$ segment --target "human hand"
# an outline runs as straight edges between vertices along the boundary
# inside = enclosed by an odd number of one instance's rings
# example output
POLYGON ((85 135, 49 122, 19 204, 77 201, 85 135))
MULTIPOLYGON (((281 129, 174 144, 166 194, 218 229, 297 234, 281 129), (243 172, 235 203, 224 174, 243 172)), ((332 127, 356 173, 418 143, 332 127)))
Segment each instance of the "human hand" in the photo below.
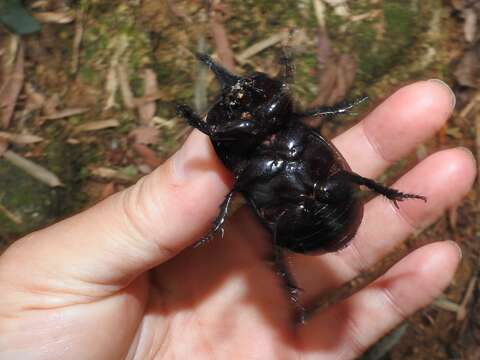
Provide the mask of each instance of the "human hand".
MULTIPOLYGON (((195 131, 180 151, 155 171, 127 190, 116 194, 88 210, 43 230, 31 234, 13 244, 0 258, 0 359, 70 359, 231 358, 235 359, 354 358, 412 313, 431 302, 450 282, 460 259, 459 247, 450 241, 437 242, 418 249, 399 262, 375 282, 343 301, 312 316, 305 325, 296 325, 288 299, 269 263, 272 251, 269 236, 245 207, 228 220, 224 239, 215 239, 199 249, 191 247, 208 229, 231 183, 230 176, 219 162, 207 137, 195 131)), ((449 149, 429 156, 400 179, 393 187, 406 191, 425 195, 429 202, 404 201, 397 210, 388 200, 378 197, 366 204, 363 222, 351 245, 342 251, 318 256, 291 255, 291 269, 303 291, 301 300, 306 304, 347 282, 379 260, 416 230, 432 223, 449 207, 459 202, 471 187, 475 176, 475 164, 471 153, 463 149, 449 149)), ((436 81, 417 83, 400 89, 361 122, 333 141, 355 171, 364 176, 375 177, 437 131, 451 114, 454 100, 448 89, 436 81)))

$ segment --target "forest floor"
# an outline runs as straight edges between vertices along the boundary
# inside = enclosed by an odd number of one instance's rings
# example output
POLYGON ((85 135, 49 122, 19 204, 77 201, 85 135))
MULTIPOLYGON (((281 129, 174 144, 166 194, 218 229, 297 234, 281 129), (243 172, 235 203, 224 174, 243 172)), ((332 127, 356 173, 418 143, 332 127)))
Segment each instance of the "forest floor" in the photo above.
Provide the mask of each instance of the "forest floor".
MULTIPOLYGON (((191 129, 174 113, 175 103, 189 103, 199 112, 205 111, 216 90, 210 74, 196 63, 193 53, 197 51, 214 54, 227 68, 240 73, 262 71, 273 75, 279 71, 278 57, 282 49, 287 48, 296 66, 293 92, 299 106, 330 105, 367 94, 371 102, 358 110, 362 116, 399 87, 420 79, 439 78, 451 85, 457 96, 457 107, 451 121, 429 142, 418 147, 414 153, 391 168, 380 180, 389 184, 419 161, 435 151, 455 146, 466 146, 480 157, 480 32, 477 28, 480 6, 471 0, 344 0, 226 1, 148 0, 111 1, 105 0, 38 0, 25 2, 25 7, 35 20, 27 17, 8 28, 0 25, 0 225, 0 250, 22 235, 77 212, 130 185, 162 163, 184 140, 191 129), (39 31, 20 36, 14 33, 39 24, 39 31)), ((334 295, 338 298, 346 295, 383 271, 411 250, 434 240, 454 239, 463 248, 464 258, 453 283, 435 303, 416 314, 381 341, 365 355, 364 359, 480 359, 480 223, 479 182, 464 200, 433 225, 412 237, 390 257, 334 295)), ((351 126, 359 117, 349 115, 322 130, 329 138, 351 126)), ((0 8, 0 23, 8 23, 0 8)))

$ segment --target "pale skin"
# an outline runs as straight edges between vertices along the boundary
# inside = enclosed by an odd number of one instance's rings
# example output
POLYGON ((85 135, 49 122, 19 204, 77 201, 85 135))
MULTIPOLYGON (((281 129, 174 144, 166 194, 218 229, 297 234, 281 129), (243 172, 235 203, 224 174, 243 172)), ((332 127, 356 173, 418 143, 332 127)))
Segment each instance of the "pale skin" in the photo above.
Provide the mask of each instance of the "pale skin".
MULTIPOLYGON (((411 314, 427 305, 450 284, 461 256, 457 245, 444 239, 432 239, 433 243, 416 250, 400 261, 375 282, 341 302, 313 315, 304 325, 295 325, 291 306, 269 261, 272 254, 269 237, 245 207, 227 221, 224 239, 216 238, 200 249, 191 247, 207 230, 231 184, 231 177, 218 160, 207 137, 194 131, 180 151, 155 171, 127 190, 114 195, 86 211, 19 240, 0 257, 0 359, 11 359, 349 359, 354 358, 411 314)), ((470 189, 475 177, 475 162, 471 153, 462 147, 432 153, 392 186, 402 191, 423 194, 429 202, 411 200, 402 202, 399 209, 383 198, 375 198, 366 204, 363 222, 351 245, 340 252, 317 256, 290 255, 291 269, 303 290, 302 301, 307 305, 350 280, 385 256, 415 231, 432 223, 449 207, 458 203, 470 189)), ((401 88, 358 124, 336 138, 334 142, 355 171, 364 176, 377 177, 389 166, 412 151, 445 124, 453 109, 454 99, 448 88, 438 82, 424 81, 401 88)))

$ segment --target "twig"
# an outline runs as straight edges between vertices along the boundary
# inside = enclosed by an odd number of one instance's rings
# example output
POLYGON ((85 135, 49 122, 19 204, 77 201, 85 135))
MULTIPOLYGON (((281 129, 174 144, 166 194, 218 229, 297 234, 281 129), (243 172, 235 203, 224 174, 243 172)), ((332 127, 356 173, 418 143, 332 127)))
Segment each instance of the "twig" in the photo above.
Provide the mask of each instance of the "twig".
POLYGON ((74 74, 78 71, 80 47, 82 42, 84 30, 83 23, 83 14, 82 10, 77 12, 75 27, 75 33, 73 41, 72 59, 71 66, 71 73, 74 74))
POLYGON ((260 41, 249 47, 243 51, 235 57, 240 64, 244 64, 249 58, 278 43, 288 39, 289 35, 288 31, 284 30, 265 39, 260 41))
POLYGON ((434 301, 433 305, 436 307, 446 311, 453 312, 458 314, 459 308, 460 310, 460 305, 450 300, 445 297, 440 297, 434 301))
POLYGON ((460 114, 459 114, 461 118, 466 118, 475 106, 476 105, 480 102, 480 92, 478 92, 469 102, 461 111, 460 114))
POLYGON ((24 46, 20 43, 18 50, 13 72, 2 87, 0 94, 0 107, 2 110, 2 119, 1 119, 3 128, 8 128, 11 119, 13 115, 17 100, 23 87, 24 79, 24 46))
POLYGON ((57 176, 48 170, 41 166, 13 152, 13 151, 8 150, 3 153, 3 157, 7 160, 12 164, 20 168, 36 179, 46 184, 51 187, 63 186, 62 182, 61 182, 57 176))
POLYGON ((1 212, 9 219, 13 222, 18 225, 22 224, 23 222, 22 218, 18 215, 15 214, 1 204, 0 205, 0 212, 1 212))
POLYGON ((476 275, 473 275, 469 282, 465 295, 460 305, 459 309, 457 313, 457 321, 463 321, 465 318, 467 314, 467 306, 469 303, 473 295, 474 291, 476 285, 477 277, 476 275))

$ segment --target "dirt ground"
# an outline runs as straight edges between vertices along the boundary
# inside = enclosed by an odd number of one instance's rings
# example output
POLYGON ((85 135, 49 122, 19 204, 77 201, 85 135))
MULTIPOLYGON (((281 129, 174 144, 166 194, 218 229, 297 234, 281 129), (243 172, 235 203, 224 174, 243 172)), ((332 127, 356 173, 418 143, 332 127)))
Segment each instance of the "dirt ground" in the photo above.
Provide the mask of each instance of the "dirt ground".
MULTIPOLYGON (((361 108, 358 116, 345 116, 323 130, 330 137, 349 127, 376 104, 401 86, 419 79, 439 78, 451 85, 457 96, 457 107, 452 120, 428 143, 417 148, 414 154, 391 168, 380 180, 390 184, 417 161, 438 150, 460 145, 470 148, 478 158, 480 149, 480 32, 477 27, 480 16, 480 4, 474 0, 288 0, 284 1, 218 0, 140 0, 118 1, 96 0, 39 0, 24 2, 25 8, 36 20, 39 30, 21 36, 16 34, 32 24, 30 19, 14 28, 0 15, 0 45, 0 250, 20 236, 85 208, 133 183, 156 167, 180 145, 190 130, 174 113, 174 104, 181 102, 189 103, 199 112, 206 110, 216 91, 210 75, 196 64, 193 53, 199 51, 213 54, 227 67, 238 72, 261 71, 274 74, 279 70, 278 59, 282 49, 288 49, 296 68, 293 90, 299 105, 330 105, 367 94, 371 102, 361 108)), ((438 222, 409 239, 396 253, 341 291, 337 297, 349 292, 373 278, 409 251, 434 240, 454 239, 463 248, 464 258, 453 283, 434 304, 416 314, 365 354, 364 359, 480 359, 480 220, 477 182, 474 189, 461 204, 451 209, 438 222)))

